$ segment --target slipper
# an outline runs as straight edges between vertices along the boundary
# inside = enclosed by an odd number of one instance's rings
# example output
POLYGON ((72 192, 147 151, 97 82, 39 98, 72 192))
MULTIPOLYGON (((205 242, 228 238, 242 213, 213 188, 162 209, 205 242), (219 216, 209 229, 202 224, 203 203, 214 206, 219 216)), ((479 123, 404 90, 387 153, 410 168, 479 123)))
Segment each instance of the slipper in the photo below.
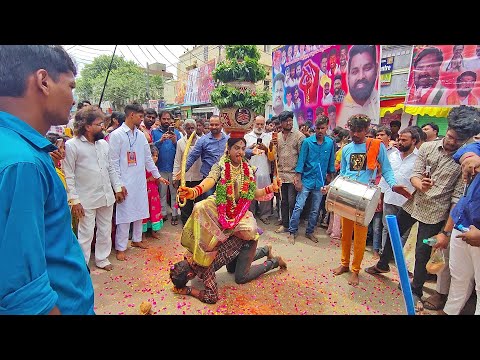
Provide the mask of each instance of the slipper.
POLYGON ((425 300, 423 304, 424 304, 424 308, 428 309, 429 310, 442 310, 444 307, 446 303, 448 297, 447 295, 436 292, 436 293, 425 300))
POLYGON ((178 224, 178 220, 176 216, 173 216, 171 219, 171 225, 176 225, 178 224))
POLYGON ((380 269, 375 265, 367 268, 365 268, 365 272, 366 272, 373 275, 384 273, 387 273, 391 271, 389 270, 382 270, 380 269))

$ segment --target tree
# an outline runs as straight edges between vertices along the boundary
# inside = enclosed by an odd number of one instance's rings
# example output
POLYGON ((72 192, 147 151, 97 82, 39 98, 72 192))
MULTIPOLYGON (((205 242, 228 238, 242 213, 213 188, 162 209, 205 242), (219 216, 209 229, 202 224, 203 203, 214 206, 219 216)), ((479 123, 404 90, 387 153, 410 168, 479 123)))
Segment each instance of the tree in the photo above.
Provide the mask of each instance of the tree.
MULTIPOLYGON (((144 103, 148 100, 147 96, 146 77, 145 71, 132 61, 127 61, 118 56, 114 56, 112 67, 105 90, 102 101, 109 101, 113 109, 120 110, 129 102, 136 101, 140 103, 144 103)), ((102 55, 95 58, 91 64, 87 64, 81 72, 80 77, 77 81, 76 91, 78 98, 90 100, 94 104, 98 104, 103 88, 112 56, 102 55)), ((158 75, 149 75, 149 81, 150 99, 158 99, 163 93, 163 78, 158 75)))

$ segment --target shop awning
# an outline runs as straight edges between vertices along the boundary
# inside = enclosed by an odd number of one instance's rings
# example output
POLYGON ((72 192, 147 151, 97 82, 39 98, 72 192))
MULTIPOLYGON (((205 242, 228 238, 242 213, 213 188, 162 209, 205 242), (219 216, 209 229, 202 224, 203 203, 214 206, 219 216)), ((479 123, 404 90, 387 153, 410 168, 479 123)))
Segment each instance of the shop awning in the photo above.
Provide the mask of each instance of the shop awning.
POLYGON ((192 109, 192 113, 202 113, 215 112, 216 108, 212 106, 208 106, 210 107, 202 107, 194 108, 192 109))
POLYGON ((408 105, 404 107, 404 112, 405 112, 412 115, 423 115, 421 116, 427 115, 435 117, 439 117, 442 118, 447 117, 452 107, 432 106, 414 106, 408 105))
POLYGON ((405 94, 400 94, 397 96, 393 96, 385 97, 380 99, 380 117, 382 117, 388 112, 392 113, 397 110, 400 109, 404 109, 404 106, 405 94))

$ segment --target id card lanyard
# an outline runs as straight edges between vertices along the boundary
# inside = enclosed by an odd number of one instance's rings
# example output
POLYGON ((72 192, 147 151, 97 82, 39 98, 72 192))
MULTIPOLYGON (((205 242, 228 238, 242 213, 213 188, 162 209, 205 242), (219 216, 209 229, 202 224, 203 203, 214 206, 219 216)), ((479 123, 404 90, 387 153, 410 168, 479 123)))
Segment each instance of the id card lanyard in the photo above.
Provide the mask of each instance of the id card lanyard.
POLYGON ((134 136, 133 143, 130 139, 129 132, 127 132, 127 137, 129 142, 130 150, 131 151, 127 151, 127 163, 129 167, 132 166, 136 166, 137 164, 136 157, 136 153, 133 148, 137 140, 138 133, 136 132, 133 133, 135 134, 134 136))

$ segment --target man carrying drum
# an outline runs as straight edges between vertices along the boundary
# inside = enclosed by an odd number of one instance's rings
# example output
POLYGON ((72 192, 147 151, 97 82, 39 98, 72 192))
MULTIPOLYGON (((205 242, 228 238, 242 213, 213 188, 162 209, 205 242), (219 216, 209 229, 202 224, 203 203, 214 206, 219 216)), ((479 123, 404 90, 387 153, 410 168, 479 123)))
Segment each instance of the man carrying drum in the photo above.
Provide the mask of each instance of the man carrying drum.
MULTIPOLYGON (((358 114, 350 117, 347 124, 350 130, 350 134, 352 142, 344 146, 341 159, 340 176, 347 178, 366 185, 374 183, 377 169, 380 168, 383 176, 392 190, 408 198, 412 196, 408 191, 406 187, 401 185, 396 185, 394 174, 388 159, 385 146, 377 139, 366 139, 366 134, 372 120, 367 116, 362 114, 358 114)), ((341 237, 342 250, 341 265, 337 268, 333 270, 335 276, 350 271, 350 254, 352 235, 354 236, 354 252, 352 264, 352 273, 348 282, 351 285, 355 286, 359 284, 359 279, 358 275, 365 250, 368 227, 362 225, 353 220, 342 216, 342 239, 341 237)), ((373 201, 367 206, 376 208, 378 204, 373 201)), ((328 190, 328 186, 322 190, 325 194, 328 190)), ((349 189, 343 189, 348 193, 349 189)))

